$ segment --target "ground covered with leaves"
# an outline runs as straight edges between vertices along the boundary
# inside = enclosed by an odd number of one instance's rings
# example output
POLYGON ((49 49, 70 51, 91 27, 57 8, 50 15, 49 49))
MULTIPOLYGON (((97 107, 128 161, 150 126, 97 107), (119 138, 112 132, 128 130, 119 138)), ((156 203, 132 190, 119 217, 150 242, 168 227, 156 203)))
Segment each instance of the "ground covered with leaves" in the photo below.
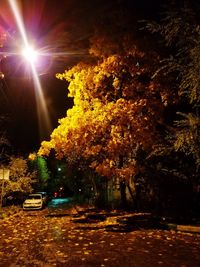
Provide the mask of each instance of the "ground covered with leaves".
POLYGON ((189 267, 196 267, 200 265, 200 235, 159 229, 126 228, 120 227, 118 222, 126 216, 131 216, 134 214, 126 214, 122 212, 96 213, 90 213, 86 217, 84 210, 78 211, 73 208, 69 210, 62 210, 46 209, 41 211, 21 212, 0 221, 0 266, 71 266, 75 267, 84 266, 111 266, 115 267, 119 266, 127 267, 131 266, 136 267, 150 266, 189 267))

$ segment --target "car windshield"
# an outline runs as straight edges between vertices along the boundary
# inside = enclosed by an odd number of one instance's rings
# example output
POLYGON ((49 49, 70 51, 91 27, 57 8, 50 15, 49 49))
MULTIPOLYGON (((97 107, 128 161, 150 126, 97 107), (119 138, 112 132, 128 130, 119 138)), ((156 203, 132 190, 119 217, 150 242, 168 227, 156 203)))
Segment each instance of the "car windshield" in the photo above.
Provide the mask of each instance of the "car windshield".
POLYGON ((41 199, 41 195, 30 195, 26 198, 29 199, 41 199))

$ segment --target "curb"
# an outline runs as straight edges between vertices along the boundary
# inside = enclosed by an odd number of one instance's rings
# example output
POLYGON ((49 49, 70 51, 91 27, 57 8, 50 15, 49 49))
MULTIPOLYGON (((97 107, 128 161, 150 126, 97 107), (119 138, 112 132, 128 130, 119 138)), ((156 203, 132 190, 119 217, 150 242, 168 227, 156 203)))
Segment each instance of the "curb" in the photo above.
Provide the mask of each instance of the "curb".
POLYGON ((200 235, 200 226, 196 226, 184 225, 171 224, 167 224, 167 225, 169 228, 169 230, 173 230, 178 231, 192 233, 199 233, 200 235))

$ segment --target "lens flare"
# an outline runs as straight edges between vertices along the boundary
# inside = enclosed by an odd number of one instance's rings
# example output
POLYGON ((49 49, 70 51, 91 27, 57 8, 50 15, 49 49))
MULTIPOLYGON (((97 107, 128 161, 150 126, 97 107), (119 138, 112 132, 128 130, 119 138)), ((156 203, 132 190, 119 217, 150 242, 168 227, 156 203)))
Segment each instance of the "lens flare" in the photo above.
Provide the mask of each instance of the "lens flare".
POLYGON ((22 54, 26 60, 30 62, 31 63, 35 63, 37 60, 38 56, 38 52, 31 47, 27 47, 22 50, 22 54))
POLYGON ((19 8, 16 2, 16 0, 9 0, 9 4, 10 6, 16 21, 18 27, 22 38, 24 43, 25 47, 28 47, 28 40, 25 29, 21 14, 20 13, 19 8))
POLYGON ((38 73, 37 72, 36 67, 34 63, 37 58, 38 54, 29 44, 28 39, 24 25, 21 14, 20 15, 19 7, 16 0, 9 0, 9 3, 15 18, 21 37, 23 41, 23 45, 25 48, 22 53, 25 58, 30 62, 32 73, 33 80, 35 88, 35 92, 37 104, 37 108, 39 123, 41 137, 44 131, 49 133, 52 131, 52 127, 50 122, 50 118, 48 112, 41 84, 38 73))

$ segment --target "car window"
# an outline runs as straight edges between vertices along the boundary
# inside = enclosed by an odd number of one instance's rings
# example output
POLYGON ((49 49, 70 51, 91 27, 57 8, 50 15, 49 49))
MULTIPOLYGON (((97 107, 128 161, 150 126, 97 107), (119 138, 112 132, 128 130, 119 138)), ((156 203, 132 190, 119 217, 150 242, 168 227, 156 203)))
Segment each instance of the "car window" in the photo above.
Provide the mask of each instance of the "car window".
POLYGON ((27 199, 31 200, 29 199, 41 199, 41 196, 39 195, 30 196, 32 195, 28 196, 27 199))

